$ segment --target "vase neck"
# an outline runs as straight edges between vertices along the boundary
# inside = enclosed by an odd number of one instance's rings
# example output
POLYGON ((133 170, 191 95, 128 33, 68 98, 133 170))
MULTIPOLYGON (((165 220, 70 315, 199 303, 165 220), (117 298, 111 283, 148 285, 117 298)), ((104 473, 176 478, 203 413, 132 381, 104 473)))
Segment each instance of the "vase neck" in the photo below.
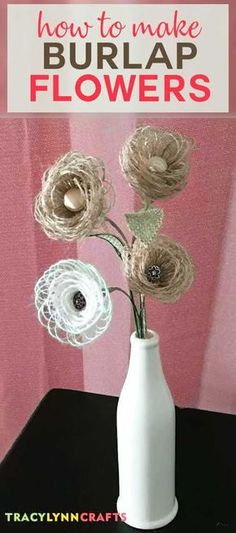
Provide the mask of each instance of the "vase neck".
POLYGON ((159 336, 151 331, 152 335, 146 339, 138 339, 134 333, 131 337, 131 347, 129 367, 129 374, 147 373, 148 374, 152 373, 155 377, 161 373, 162 373, 162 367, 160 355, 159 344, 159 336))

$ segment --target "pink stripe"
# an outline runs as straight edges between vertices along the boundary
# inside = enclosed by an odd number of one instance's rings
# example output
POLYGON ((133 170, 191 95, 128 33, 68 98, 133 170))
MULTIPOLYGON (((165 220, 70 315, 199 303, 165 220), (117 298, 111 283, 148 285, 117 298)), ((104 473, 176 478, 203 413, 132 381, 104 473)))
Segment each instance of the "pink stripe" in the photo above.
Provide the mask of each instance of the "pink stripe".
POLYGON ((232 189, 227 210, 225 229, 221 252, 216 263, 216 273, 218 281, 214 301, 214 305, 212 313, 212 318, 207 345, 206 346, 199 403, 199 407, 214 410, 232 413, 236 413, 236 396, 235 392, 236 374, 236 364, 235 360, 236 346, 235 326, 236 306, 236 278, 235 274, 236 254, 236 218, 235 214, 236 196, 236 183, 235 178, 236 168, 232 173, 232 189))
POLYGON ((62 257, 75 256, 75 245, 69 246, 48 239, 33 220, 32 205, 34 194, 40 189, 42 172, 53 160, 70 147, 70 141, 67 120, 1 120, 0 141, 2 151, 1 162, 1 170, 2 176, 0 202, 1 230, 0 279, 1 304, 0 309, 0 321, 1 325, 0 336, 1 355, 0 388, 0 430, 1 436, 0 455, 4 454, 23 426, 40 400, 49 389, 54 387, 83 388, 82 361, 79 351, 61 345, 50 338, 37 321, 33 299, 34 284, 46 267, 62 257))
MULTIPOLYGON (((175 304, 166 305, 150 300, 148 304, 148 315, 151 327, 159 331, 161 338, 161 348, 166 374, 177 404, 197 407, 201 390, 202 371, 208 358, 207 346, 210 340, 213 315, 215 311, 215 295, 218 290, 218 273, 219 257, 225 244, 225 228, 228 222, 228 205, 233 177, 232 169, 235 156, 234 151, 236 136, 236 122, 231 120, 187 119, 168 119, 148 121, 168 129, 175 129, 196 139, 198 149, 193 155, 189 183, 185 190, 174 199, 159 204, 165 209, 165 217, 162 232, 171 236, 183 244, 192 255, 196 265, 196 279, 191 291, 175 304)), ((211 403, 204 402, 205 409, 218 404, 214 395, 211 403)), ((221 396, 221 410, 227 410, 227 402, 221 396)), ((224 305, 228 305, 226 293, 224 297, 224 305)), ((233 331, 232 318, 229 327, 233 331)), ((222 277, 227 274, 222 270, 222 277)))

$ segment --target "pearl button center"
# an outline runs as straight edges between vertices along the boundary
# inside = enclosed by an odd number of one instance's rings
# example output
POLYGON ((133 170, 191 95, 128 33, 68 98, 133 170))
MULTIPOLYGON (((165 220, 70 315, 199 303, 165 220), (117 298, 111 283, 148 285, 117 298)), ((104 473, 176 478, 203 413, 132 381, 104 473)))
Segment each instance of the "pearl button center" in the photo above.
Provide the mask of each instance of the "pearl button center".
POLYGON ((76 212, 82 210, 85 204, 85 200, 83 196, 78 188, 70 188, 64 195, 64 205, 69 211, 76 212))
POLYGON ((148 162, 149 169, 152 171, 159 172, 161 173, 166 171, 168 167, 166 160, 163 158, 158 156, 154 156, 150 158, 148 162))

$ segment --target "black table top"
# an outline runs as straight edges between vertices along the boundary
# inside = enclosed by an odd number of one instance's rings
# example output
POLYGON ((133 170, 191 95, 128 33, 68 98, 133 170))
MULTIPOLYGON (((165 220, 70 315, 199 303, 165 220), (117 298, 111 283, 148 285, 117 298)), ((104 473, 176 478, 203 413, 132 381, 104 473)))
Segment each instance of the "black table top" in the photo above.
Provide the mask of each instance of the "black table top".
MULTIPOLYGON (((69 513, 94 512, 96 517, 101 513, 116 512, 116 502, 118 494, 117 458, 116 445, 116 429, 115 425, 117 398, 82 392, 63 390, 51 390, 42 401, 18 439, 0 466, 0 530, 40 531, 46 528, 68 533, 72 530, 84 531, 126 533, 139 530, 130 527, 120 521, 99 522, 28 522, 24 514, 39 513, 69 513), (18 513, 20 521, 13 521, 13 515, 9 515, 9 523, 4 513, 18 513)), ((179 504, 179 513, 171 524, 156 531, 168 533, 236 533, 236 416, 227 415, 197 410, 176 408, 177 422, 177 444, 176 493, 179 504)))

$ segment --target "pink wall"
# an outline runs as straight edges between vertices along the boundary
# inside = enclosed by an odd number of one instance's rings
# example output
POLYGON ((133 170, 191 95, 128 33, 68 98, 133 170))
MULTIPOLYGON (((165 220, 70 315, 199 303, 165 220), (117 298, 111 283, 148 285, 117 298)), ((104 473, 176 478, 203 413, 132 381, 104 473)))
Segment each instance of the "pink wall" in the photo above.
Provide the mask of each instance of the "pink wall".
POLYGON ((235 322, 236 310, 236 278, 234 274, 236 261, 236 216, 235 212, 236 198, 236 167, 233 173, 233 177, 228 206, 226 211, 224 235, 221 252, 218 257, 217 280, 214 301, 212 308, 212 319, 205 349, 204 363, 198 405, 201 409, 207 406, 209 409, 221 411, 223 406, 224 411, 236 413, 236 365, 235 361, 236 347, 235 322))
MULTIPOLYGON (((122 385, 127 367, 129 348, 129 335, 133 328, 129 306, 121 294, 114 294, 114 319, 109 331, 97 343, 86 348, 83 352, 58 344, 47 335, 38 324, 33 304, 33 288, 36 280, 47 266, 60 258, 78 256, 97 265, 110 285, 115 281, 125 285, 122 274, 110 248, 103 243, 85 243, 82 247, 49 241, 32 220, 32 199, 39 188, 42 171, 59 155, 72 147, 104 158, 116 189, 116 204, 113 210, 113 217, 121 223, 121 213, 138 207, 138 199, 126 186, 121 175, 117 158, 120 147, 125 138, 136 126, 137 119, 131 116, 97 117, 68 118, 1 119, 0 138, 2 175, 0 201, 1 235, 0 272, 0 456, 3 456, 47 390, 54 387, 61 387, 90 390, 110 394, 118 394, 122 385)), ((195 117, 183 119, 162 118, 154 121, 166 127, 175 128, 195 137, 199 148, 194 155, 190 182, 183 194, 165 204, 166 215, 164 231, 182 242, 194 256, 197 268, 197 278, 193 288, 178 304, 166 306, 153 301, 148 302, 149 325, 160 332, 163 361, 169 383, 178 404, 228 412, 236 412, 235 380, 236 376, 236 337, 234 333, 235 299, 236 224, 235 203, 235 161, 236 119, 212 119, 195 117)), ((236 81, 234 61, 236 46, 236 0, 230 0, 230 110, 236 110, 236 81)), ((0 112, 6 112, 6 0, 0 4, 0 41, 1 47, 0 112)), ((164 4, 175 2, 168 0, 164 4)))
POLYGON ((64 350, 62 346, 48 337, 37 322, 33 299, 35 281, 51 263, 63 257, 76 255, 76 248, 74 244, 69 247, 48 240, 33 221, 32 204, 35 194, 39 189, 42 172, 53 160, 70 147, 70 135, 68 122, 64 120, 2 120, 0 129, 1 167, 0 222, 1 227, 0 242, 0 291, 1 297, 0 316, 0 452, 2 456, 21 429, 47 390, 54 387, 83 388, 82 361, 81 353, 70 348, 64 350))
MULTIPOLYGON (((103 158, 116 191, 116 202, 111 216, 122 225, 123 213, 139 207, 139 201, 122 177, 118 162, 119 147, 138 124, 133 116, 115 117, 81 117, 68 120, 49 119, 2 119, 0 133, 2 179, 0 201, 1 232, 0 277, 1 304, 0 309, 0 431, 1 437, 0 450, 3 455, 47 390, 54 387, 81 389, 110 394, 119 394, 127 368, 129 349, 129 335, 133 328, 129 305, 121 294, 113 294, 114 314, 112 325, 106 335, 83 351, 60 345, 45 333, 37 321, 33 303, 33 289, 36 280, 48 265, 63 257, 78 257, 94 263, 101 271, 109 285, 117 284, 126 287, 119 264, 110 247, 101 241, 89 240, 78 247, 74 244, 61 243, 47 239, 33 219, 32 212, 33 197, 40 187, 41 176, 45 168, 61 154, 72 147, 103 158)), ((182 242, 194 257, 197 269, 197 280, 190 292, 177 304, 167 305, 150 300, 148 304, 149 326, 159 331, 161 338, 161 348, 166 375, 177 404, 236 413, 235 381, 236 367, 235 359, 236 339, 234 331, 235 287, 234 267, 236 259, 235 234, 236 230, 235 199, 235 163, 236 119, 172 119, 154 120, 154 123, 195 137, 198 147, 194 154, 189 184, 183 193, 162 205, 165 209, 165 219, 163 231, 182 242)))
MULTIPOLYGON (((182 131, 196 139, 198 149, 193 156, 189 185, 184 192, 166 204, 162 203, 166 210, 164 229, 167 233, 183 243, 193 255, 197 271, 196 280, 192 289, 180 302, 172 306, 157 305, 152 301, 150 305, 149 315, 154 326, 158 327, 161 335, 165 368, 177 403, 181 405, 198 406, 201 395, 202 380, 204 380, 206 358, 208 357, 207 346, 212 333, 211 325, 216 308, 220 303, 216 299, 220 274, 225 279, 226 272, 221 271, 221 262, 225 252, 225 239, 228 226, 232 184, 235 179, 234 168, 235 162, 236 120, 213 120, 197 118, 193 121, 180 119, 157 121, 161 125, 182 131)), ((223 386, 219 378, 215 383, 215 391, 211 390, 211 402, 202 399, 201 408, 219 408, 218 395, 223 386)), ((226 396, 221 394, 220 411, 236 411, 236 399, 232 400, 231 409, 226 396)), ((231 354, 235 353, 236 343, 232 315, 231 322, 231 354)), ((225 363, 225 373, 230 377, 232 370, 227 354, 224 359, 225 363)), ((229 304, 226 293, 222 298, 225 307, 229 304)), ((226 393, 228 386, 225 381, 223 387, 226 393)), ((212 367, 212 381, 216 378, 212 367)))

